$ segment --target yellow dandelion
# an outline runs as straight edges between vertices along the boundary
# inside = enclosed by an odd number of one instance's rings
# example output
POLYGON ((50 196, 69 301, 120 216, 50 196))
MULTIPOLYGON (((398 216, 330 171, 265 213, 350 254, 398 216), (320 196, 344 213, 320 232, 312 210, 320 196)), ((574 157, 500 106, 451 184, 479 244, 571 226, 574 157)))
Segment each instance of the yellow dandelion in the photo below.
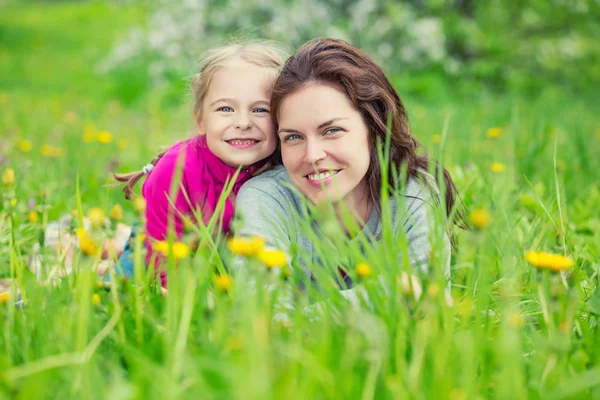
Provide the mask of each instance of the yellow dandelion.
POLYGON ((263 249, 258 253, 259 260, 268 268, 276 268, 285 266, 287 263, 287 258, 284 252, 280 250, 276 249, 263 249))
POLYGON ((520 312, 512 311, 507 314, 507 319, 509 324, 514 328, 520 328, 524 326, 525 322, 525 318, 520 312))
POLYGON ((113 141, 113 137, 111 133, 107 131, 102 131, 97 134, 96 140, 100 143, 104 144, 108 144, 112 142, 113 141))
POLYGON ((91 132, 84 132, 83 136, 82 137, 82 141, 85 143, 92 143, 95 139, 95 134, 91 132))
POLYGON ((439 144, 441 141, 441 135, 437 134, 435 134, 432 136, 432 140, 434 144, 439 144))
POLYGON ((128 144, 127 140, 123 139, 119 139, 117 142, 117 147, 122 150, 126 149, 128 144))
POLYGON ((491 165, 491 168, 492 172, 496 173, 500 173, 504 171, 505 169, 505 165, 501 163, 497 162, 493 162, 491 165))
POLYGON ((30 211, 28 214, 28 218, 29 222, 33 223, 37 223, 39 221, 39 217, 37 212, 35 211, 30 211))
POLYGON ((439 284, 434 282, 434 283, 429 284, 427 288, 427 296, 430 298, 436 298, 440 292, 440 286, 439 284))
POLYGON ((238 255, 247 256, 256 255, 263 249, 265 242, 264 238, 259 236, 255 236, 251 238, 229 238, 227 243, 229 248, 231 252, 238 255))
POLYGON ((87 215, 91 222, 92 226, 94 229, 98 229, 104 226, 105 224, 105 214, 104 212, 101 208, 97 207, 93 207, 95 208, 90 209, 87 215))
POLYGON ((146 203, 145 199, 141 196, 138 196, 134 201, 134 207, 138 213, 143 214, 145 211, 146 207, 146 203))
POLYGON ((3 170, 2 179, 2 183, 6 186, 11 186, 15 184, 16 180, 15 173, 13 169, 11 168, 7 168, 3 170))
POLYGON ((27 153, 31 151, 33 146, 32 145, 31 141, 27 140, 19 140, 17 143, 18 148, 24 153, 27 153))
POLYGON ((226 291, 230 290, 233 284, 233 282, 231 276, 227 274, 221 274, 213 276, 213 281, 216 287, 221 291, 226 291))
POLYGON ((180 242, 174 242, 172 248, 173 254, 175 259, 181 259, 186 258, 190 254, 190 250, 189 246, 184 243, 180 242))
POLYGON ((101 299, 99 294, 95 293, 92 296, 92 304, 95 306, 99 304, 100 304, 101 299))
POLYGON ((120 221, 123 217, 123 210, 122 208, 119 204, 115 204, 111 209, 109 215, 110 219, 116 221, 120 221))
POLYGON ((168 242, 164 241, 158 241, 154 243, 153 243, 152 247, 154 251, 158 252, 166 256, 167 256, 169 251, 169 247, 168 242))
POLYGON ((493 127, 488 129, 486 134, 488 138, 495 138, 499 137, 502 133, 502 128, 498 127, 493 127))
POLYGON ((8 292, 4 292, 0 293, 0 303, 5 304, 9 301, 10 297, 10 293, 8 292))
POLYGON ((471 213, 469 217, 470 221, 475 228, 480 229, 485 229, 491 224, 492 220, 491 214, 487 210, 481 209, 476 209, 471 213))
POLYGON ((371 267, 366 263, 362 262, 357 264, 355 268, 356 272, 357 275, 362 279, 364 279, 372 275, 373 272, 371 267))
POLYGON ((80 229, 76 229, 76 234, 79 239, 79 245, 82 253, 88 256, 95 256, 99 254, 100 249, 84 229, 78 228, 80 229))
POLYGON ((17 204, 17 199, 15 198, 13 198, 10 203, 12 207, 15 207, 17 204))
POLYGON ((47 144, 45 144, 41 147, 40 151, 43 156, 51 158, 59 158, 63 156, 64 152, 62 148, 55 147, 47 144))
POLYGON ((542 252, 528 251, 525 256, 526 261, 535 267, 541 269, 545 268, 556 272, 566 270, 571 268, 574 266, 574 262, 572 258, 560 255, 561 254, 554 254, 541 251, 542 252))

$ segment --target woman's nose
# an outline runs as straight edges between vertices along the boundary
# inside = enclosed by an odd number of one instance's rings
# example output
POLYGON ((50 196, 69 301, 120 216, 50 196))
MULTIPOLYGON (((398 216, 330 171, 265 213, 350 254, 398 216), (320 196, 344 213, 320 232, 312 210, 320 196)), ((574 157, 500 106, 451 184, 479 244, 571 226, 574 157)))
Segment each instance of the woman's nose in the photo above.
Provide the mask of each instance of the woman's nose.
POLYGON ((323 145, 316 140, 307 140, 305 148, 304 160, 305 162, 313 164, 325 158, 326 157, 326 153, 323 145))

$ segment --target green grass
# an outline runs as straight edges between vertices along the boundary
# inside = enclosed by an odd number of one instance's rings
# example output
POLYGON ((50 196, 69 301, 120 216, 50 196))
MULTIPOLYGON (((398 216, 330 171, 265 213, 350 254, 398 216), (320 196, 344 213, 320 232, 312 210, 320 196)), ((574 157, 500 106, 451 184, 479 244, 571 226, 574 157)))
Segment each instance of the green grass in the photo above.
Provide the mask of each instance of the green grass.
MULTIPOLYGON (((443 98, 436 102, 405 96, 413 131, 431 157, 444 159, 469 210, 485 209, 493 220, 487 229, 459 233, 459 251, 453 254, 452 307, 447 305, 437 276, 423 281, 424 294, 418 301, 396 279, 398 271, 409 267, 385 264, 385 253, 396 249, 384 246, 369 261, 375 273, 386 281, 391 292, 384 292, 375 277, 364 282, 371 303, 357 311, 338 296, 326 273, 320 279, 321 291, 302 292, 253 261, 249 270, 259 289, 250 290, 245 276, 237 275, 228 294, 215 289, 216 249, 202 246, 195 257, 180 263, 177 275, 171 270, 168 296, 164 299, 146 279, 137 286, 116 284, 108 291, 97 287, 93 259, 82 255, 77 273, 50 285, 41 285, 23 266, 45 222, 76 209, 80 200, 84 213, 97 206, 108 211, 115 203, 124 206, 126 224, 137 219, 133 206, 124 201, 118 188, 109 186, 108 166, 124 171, 144 166, 157 149, 187 135, 191 120, 188 105, 163 109, 154 96, 141 97, 130 107, 123 104, 110 77, 94 75, 94 66, 130 24, 142 22, 144 13, 130 3, 111 7, 100 3, 36 3, 6 6, 0 14, 0 171, 9 166, 17 172, 15 188, 0 187, 0 276, 13 277, 25 301, 22 309, 13 308, 12 298, 0 306, 0 398, 416 398, 464 399, 487 398, 591 398, 600 396, 600 334, 597 317, 585 301, 598 285, 600 247, 599 122, 589 95, 578 98, 551 89, 536 99, 514 95, 443 98), (576 263, 564 276, 533 268, 523 257, 530 248, 569 255, 576 263), (288 323, 274 320, 278 295, 290 292, 297 303, 288 323), (112 133, 112 143, 82 141, 86 125, 112 133), (44 143, 63 149, 64 156, 51 159, 40 154, 44 143), (28 199, 36 199, 40 222, 28 222, 28 199), (494 140, 485 136, 489 127, 502 127, 502 135, 494 140), (16 144, 25 138, 33 144, 31 152, 22 152, 16 144), (492 161, 506 165, 502 173, 491 172, 492 161), (101 298, 98 304, 91 303, 94 293, 101 298), (120 139, 128 140, 123 149, 117 145, 120 139), (317 319, 317 302, 324 310, 317 319), (79 176, 80 196, 75 190, 79 176)), ((47 266, 55 264, 48 255, 47 266)))

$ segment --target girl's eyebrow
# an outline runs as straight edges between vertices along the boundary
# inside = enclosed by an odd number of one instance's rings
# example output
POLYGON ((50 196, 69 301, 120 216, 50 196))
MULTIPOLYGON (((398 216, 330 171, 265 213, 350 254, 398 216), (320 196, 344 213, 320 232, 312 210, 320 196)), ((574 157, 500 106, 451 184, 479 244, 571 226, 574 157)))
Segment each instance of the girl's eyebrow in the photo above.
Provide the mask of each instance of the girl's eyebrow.
POLYGON ((234 102, 234 100, 230 98, 220 98, 210 103, 210 106, 212 106, 220 102, 224 102, 226 103, 230 102, 234 102))
MULTIPOLYGON (((341 120, 350 119, 347 117, 338 117, 321 123, 317 128, 317 129, 321 129, 327 126, 332 124, 337 121, 341 120)), ((292 129, 284 128, 282 128, 278 130, 278 134, 283 132, 294 133, 300 133, 299 131, 292 129)))

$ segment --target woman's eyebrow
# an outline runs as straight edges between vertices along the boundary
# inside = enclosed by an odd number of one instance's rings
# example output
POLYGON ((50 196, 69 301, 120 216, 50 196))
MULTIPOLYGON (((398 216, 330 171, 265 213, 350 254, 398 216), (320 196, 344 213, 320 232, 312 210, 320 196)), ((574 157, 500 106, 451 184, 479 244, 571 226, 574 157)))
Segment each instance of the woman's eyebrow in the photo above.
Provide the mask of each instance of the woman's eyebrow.
POLYGON ((297 130, 284 128, 280 128, 277 133, 279 134, 284 132, 289 133, 294 133, 298 134, 302 133, 297 130))
POLYGON ((337 117, 339 118, 334 118, 330 120, 326 121, 318 126, 317 129, 321 129, 327 126, 332 124, 337 121, 346 119, 350 119, 347 117, 337 117))

